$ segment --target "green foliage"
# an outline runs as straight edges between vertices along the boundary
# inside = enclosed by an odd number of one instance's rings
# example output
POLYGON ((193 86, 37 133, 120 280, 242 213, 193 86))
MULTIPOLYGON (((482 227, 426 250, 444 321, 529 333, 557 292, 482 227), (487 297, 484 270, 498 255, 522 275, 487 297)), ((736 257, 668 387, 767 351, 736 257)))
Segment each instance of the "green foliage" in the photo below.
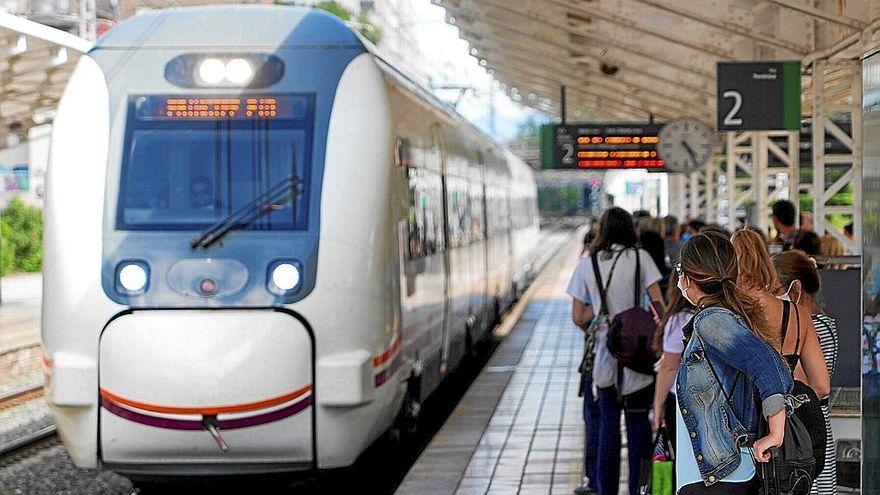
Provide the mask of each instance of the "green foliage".
POLYGON ((40 210, 28 206, 16 197, 9 204, 0 214, 0 259, 0 273, 4 274, 16 271, 32 272, 41 270, 43 250, 43 222, 40 210))
POLYGON ((351 19, 352 13, 347 9, 343 6, 335 1, 325 1, 315 4, 313 7, 317 9, 323 10, 334 15, 338 17, 344 21, 348 21, 351 19))
POLYGON ((538 188, 538 199, 539 209, 542 215, 574 215, 578 210, 581 192, 581 187, 577 186, 568 186, 556 187, 549 186, 538 188))
MULTIPOLYGON (((373 43, 378 46, 384 32, 381 29, 371 22, 367 13, 363 11, 358 17, 354 23, 360 34, 373 43)), ((337 2, 332 0, 317 3, 312 7, 325 11, 338 17, 342 20, 348 22, 352 22, 353 13, 337 2)))

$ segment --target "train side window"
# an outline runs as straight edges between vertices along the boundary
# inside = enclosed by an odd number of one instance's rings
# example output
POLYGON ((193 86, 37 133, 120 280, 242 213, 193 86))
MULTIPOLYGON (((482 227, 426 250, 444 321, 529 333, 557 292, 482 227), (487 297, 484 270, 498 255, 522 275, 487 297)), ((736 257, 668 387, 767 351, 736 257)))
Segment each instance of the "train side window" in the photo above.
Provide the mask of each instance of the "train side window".
POLYGON ((475 241, 481 240, 485 238, 484 227, 484 222, 483 193, 481 184, 474 184, 470 186, 469 204, 470 208, 470 223, 471 239, 475 241))
POLYGON ((440 175, 426 170, 415 168, 409 168, 409 174, 410 198, 408 216, 408 229, 409 259, 415 259, 442 251, 444 246, 443 239, 443 232, 441 190, 440 175))
POLYGON ((395 143, 394 157, 395 165, 398 167, 408 167, 412 166, 410 140, 407 138, 401 137, 397 137, 395 143))

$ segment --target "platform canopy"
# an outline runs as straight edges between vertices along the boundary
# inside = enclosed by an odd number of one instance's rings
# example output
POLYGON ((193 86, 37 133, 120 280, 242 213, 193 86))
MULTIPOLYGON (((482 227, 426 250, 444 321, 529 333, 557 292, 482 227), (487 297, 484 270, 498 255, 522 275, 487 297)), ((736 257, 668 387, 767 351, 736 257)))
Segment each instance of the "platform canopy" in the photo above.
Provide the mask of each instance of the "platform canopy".
MULTIPOLYGON (((670 0, 432 0, 447 10, 447 21, 460 29, 460 36, 471 44, 471 52, 515 98, 524 104, 558 116, 561 86, 567 86, 567 115, 570 120, 645 120, 652 114, 661 121, 689 115, 709 123, 715 121, 716 63, 720 61, 771 60, 802 60, 806 78, 815 59, 859 57, 874 41, 878 25, 868 21, 880 17, 876 1, 843 2, 836 0, 716 0, 710 1, 670 0)), ((805 81, 804 115, 810 114, 809 81, 805 81)))
POLYGON ((90 42, 68 33, 0 10, 0 149, 6 147, 7 137, 10 133, 26 136, 28 128, 50 119, 76 62, 91 46, 90 42))

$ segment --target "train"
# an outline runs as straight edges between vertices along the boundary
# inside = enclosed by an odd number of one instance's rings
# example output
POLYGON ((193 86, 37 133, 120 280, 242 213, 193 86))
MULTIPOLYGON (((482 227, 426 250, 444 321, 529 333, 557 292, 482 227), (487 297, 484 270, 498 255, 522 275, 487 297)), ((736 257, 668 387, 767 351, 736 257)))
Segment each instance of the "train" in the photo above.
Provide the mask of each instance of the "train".
POLYGON ((299 7, 249 5, 169 9, 135 16, 106 33, 78 62, 61 99, 54 122, 46 184, 42 332, 47 400, 63 441, 76 467, 108 469, 133 477, 309 472, 349 466, 401 417, 411 416, 477 345, 534 276, 539 227, 534 174, 528 166, 388 62, 343 21, 322 11, 299 7))

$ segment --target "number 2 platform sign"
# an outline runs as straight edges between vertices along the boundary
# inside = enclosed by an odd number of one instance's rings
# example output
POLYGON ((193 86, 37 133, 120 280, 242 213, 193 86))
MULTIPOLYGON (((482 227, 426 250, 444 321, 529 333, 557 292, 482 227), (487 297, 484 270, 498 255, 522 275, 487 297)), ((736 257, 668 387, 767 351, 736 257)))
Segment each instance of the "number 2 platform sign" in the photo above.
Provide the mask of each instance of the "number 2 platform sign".
POLYGON ((776 62, 718 62, 717 67, 717 131, 727 131, 799 130, 801 126, 801 84, 800 61, 778 61, 776 62))

